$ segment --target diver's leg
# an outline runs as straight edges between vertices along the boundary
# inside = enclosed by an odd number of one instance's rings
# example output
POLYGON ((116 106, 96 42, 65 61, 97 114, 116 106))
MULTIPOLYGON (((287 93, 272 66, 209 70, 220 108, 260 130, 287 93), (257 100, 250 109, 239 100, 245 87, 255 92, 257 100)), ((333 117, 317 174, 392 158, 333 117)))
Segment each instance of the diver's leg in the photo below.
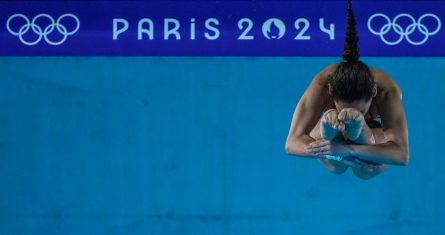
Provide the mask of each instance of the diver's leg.
POLYGON ((368 170, 370 169, 364 168, 352 168, 354 175, 361 179, 367 180, 375 177, 385 171, 389 166, 386 164, 381 164, 381 165, 374 167, 372 167, 373 171, 368 170))
POLYGON ((319 160, 325 167, 327 169, 333 173, 336 174, 343 174, 348 168, 348 166, 338 161, 334 160, 324 159, 320 158, 319 160))
MULTIPOLYGON (((325 158, 320 158, 319 160, 324 166, 327 169, 333 173, 338 174, 343 174, 348 168, 348 166, 338 161, 334 160, 324 159, 325 158)), ((311 132, 310 131, 310 136, 313 138, 317 140, 324 139, 321 134, 320 129, 320 120, 311 132)))
MULTIPOLYGON (((369 179, 373 178, 385 171, 389 166, 390 165, 385 164, 381 164, 375 165, 371 163, 369 165, 373 171, 369 170, 369 168, 352 168, 353 172, 358 178, 366 180, 369 179)), ((385 143, 386 141, 385 137, 384 136, 382 128, 373 128, 372 131, 375 138, 375 142, 376 144, 385 143)))

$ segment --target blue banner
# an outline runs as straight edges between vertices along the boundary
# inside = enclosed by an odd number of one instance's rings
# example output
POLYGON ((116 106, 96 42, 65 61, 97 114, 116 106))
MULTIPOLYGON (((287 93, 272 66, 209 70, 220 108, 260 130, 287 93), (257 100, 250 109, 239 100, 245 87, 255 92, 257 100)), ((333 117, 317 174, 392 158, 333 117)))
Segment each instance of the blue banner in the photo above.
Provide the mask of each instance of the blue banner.
MULTIPOLYGON (((347 1, 307 1, 300 0, 284 1, 207 1, 200 1, 0 1, 0 56, 7 56, 340 56, 343 49, 347 12, 347 1)), ((443 1, 353 1, 359 36, 360 40, 359 44, 361 56, 445 56, 445 31, 442 22, 445 17, 445 5, 443 1)))

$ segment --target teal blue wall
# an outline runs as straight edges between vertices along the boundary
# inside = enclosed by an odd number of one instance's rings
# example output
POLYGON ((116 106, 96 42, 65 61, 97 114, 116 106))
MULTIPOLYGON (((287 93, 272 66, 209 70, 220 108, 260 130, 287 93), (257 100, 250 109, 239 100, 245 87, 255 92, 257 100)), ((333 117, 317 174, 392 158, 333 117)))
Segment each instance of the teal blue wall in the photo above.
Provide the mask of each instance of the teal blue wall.
POLYGON ((294 107, 314 75, 337 58, 148 58, 141 57, 125 58, 3 58, 0 64, 0 234, 226 234, 427 234, 445 234, 445 168, 444 164, 445 138, 445 58, 363 58, 371 66, 383 69, 398 82, 404 93, 403 101, 407 114, 411 152, 410 166, 392 167, 382 175, 370 181, 357 180, 350 171, 341 176, 330 174, 317 161, 284 155, 284 145, 294 107))

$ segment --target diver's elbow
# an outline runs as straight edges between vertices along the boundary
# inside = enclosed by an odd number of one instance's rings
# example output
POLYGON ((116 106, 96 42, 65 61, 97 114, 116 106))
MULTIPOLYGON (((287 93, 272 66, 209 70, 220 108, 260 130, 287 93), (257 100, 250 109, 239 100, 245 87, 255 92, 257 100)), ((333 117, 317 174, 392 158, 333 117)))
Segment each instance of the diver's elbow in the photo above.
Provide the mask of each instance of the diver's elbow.
POLYGON ((399 164, 402 166, 408 166, 410 160, 410 156, 408 151, 403 151, 399 159, 399 164))
POLYGON ((292 154, 291 151, 291 145, 289 141, 286 141, 285 146, 285 151, 287 155, 291 155, 292 154))
POLYGON ((296 153, 295 139, 291 137, 287 139, 285 145, 285 151, 287 155, 295 155, 296 153))
POLYGON ((402 166, 408 166, 410 158, 409 155, 407 155, 403 157, 402 162, 402 166))

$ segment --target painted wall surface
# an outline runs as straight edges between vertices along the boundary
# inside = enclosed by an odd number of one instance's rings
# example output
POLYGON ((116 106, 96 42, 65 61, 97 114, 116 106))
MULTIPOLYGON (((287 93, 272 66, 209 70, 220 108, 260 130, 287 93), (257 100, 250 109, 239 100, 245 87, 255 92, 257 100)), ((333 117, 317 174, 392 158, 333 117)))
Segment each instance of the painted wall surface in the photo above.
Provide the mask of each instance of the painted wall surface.
POLYGON ((340 176, 329 173, 317 161, 285 155, 284 145, 292 115, 297 102, 315 74, 329 64, 337 62, 339 58, 296 58, 124 57, 33 57, 11 58, 1 57, 0 66, 0 234, 226 234, 392 234, 445 234, 445 167, 444 163, 445 139, 445 58, 363 58, 370 66, 383 69, 401 86, 408 121, 411 152, 411 161, 408 167, 393 167, 378 177, 369 181, 359 180, 350 171, 340 176))

